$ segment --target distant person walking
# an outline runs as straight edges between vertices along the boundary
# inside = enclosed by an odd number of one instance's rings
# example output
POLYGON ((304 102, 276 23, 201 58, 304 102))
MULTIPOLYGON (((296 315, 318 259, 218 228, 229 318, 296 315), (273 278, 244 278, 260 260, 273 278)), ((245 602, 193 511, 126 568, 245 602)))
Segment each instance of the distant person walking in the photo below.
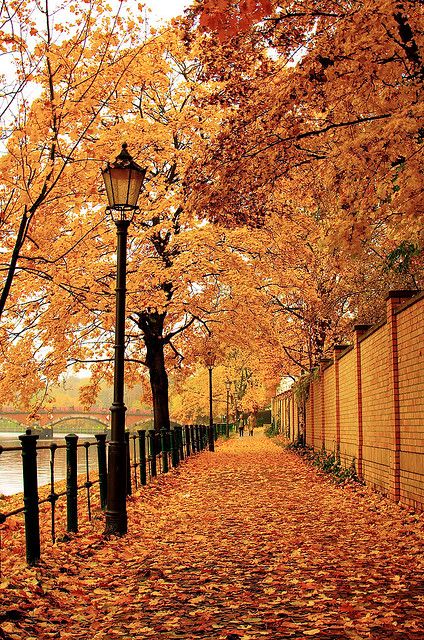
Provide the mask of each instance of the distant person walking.
POLYGON ((239 436, 242 437, 244 436, 244 424, 242 416, 240 416, 238 423, 239 436))
POLYGON ((249 436, 253 436, 254 434, 254 429, 257 425, 256 417, 254 413, 251 413, 248 418, 248 430, 249 436))

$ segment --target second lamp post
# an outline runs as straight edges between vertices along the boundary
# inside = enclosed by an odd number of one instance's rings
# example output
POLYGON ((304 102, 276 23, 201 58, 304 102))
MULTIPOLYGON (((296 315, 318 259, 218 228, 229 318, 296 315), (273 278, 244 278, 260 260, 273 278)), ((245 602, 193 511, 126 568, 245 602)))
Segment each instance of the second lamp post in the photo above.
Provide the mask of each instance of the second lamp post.
POLYGON ((208 351, 205 361, 209 371, 209 421, 208 438, 209 450, 214 451, 214 434, 213 411, 213 391, 212 374, 214 365, 216 360, 216 356, 212 351, 208 351))
POLYGON ((124 535, 127 531, 126 493, 127 463, 125 435, 124 374, 125 340, 126 259, 128 228, 137 209, 137 202, 147 170, 137 165, 127 150, 127 144, 123 143, 121 152, 113 163, 108 163, 102 173, 109 203, 108 209, 117 228, 116 312, 115 323, 113 403, 111 407, 111 436, 108 451, 107 501, 105 534, 124 535))
POLYGON ((226 437, 229 438, 229 399, 231 386, 231 382, 230 380, 226 380, 225 384, 226 388, 226 437))

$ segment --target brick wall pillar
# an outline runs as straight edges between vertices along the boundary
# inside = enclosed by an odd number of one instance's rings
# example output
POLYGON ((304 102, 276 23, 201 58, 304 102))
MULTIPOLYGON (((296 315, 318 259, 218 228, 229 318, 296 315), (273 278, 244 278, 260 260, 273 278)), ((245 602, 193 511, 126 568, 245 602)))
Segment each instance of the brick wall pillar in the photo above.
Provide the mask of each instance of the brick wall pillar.
POLYGON ((323 373, 324 369, 324 365, 321 361, 320 366, 320 376, 319 380, 320 384, 321 404, 321 417, 320 415, 321 423, 321 448, 325 449, 325 409, 324 386, 325 388, 324 381, 324 377, 323 373))
POLYGON ((322 448, 326 449, 325 448, 326 438, 325 426, 326 420, 325 391, 324 375, 324 371, 327 367, 333 360, 326 358, 321 358, 320 363, 320 380, 321 402, 321 432, 322 448))
POLYGON ((284 399, 282 398, 280 398, 280 423, 281 433, 284 434, 284 399))
POLYGON ((279 431, 281 433, 283 433, 282 413, 282 401, 280 397, 278 400, 278 413, 279 431))
POLYGON ((335 405, 336 427, 336 454, 337 458, 340 458, 340 448, 341 432, 340 409, 340 392, 339 369, 339 360, 341 355, 348 345, 334 345, 334 355, 335 379, 335 405))
POLYGON ((310 385, 310 403, 311 425, 311 445, 313 449, 314 447, 315 429, 315 420, 314 413, 315 409, 314 404, 314 382, 312 381, 310 385))
POLYGON ((397 503, 400 499, 400 419, 399 386, 398 351, 397 326, 397 317, 395 312, 396 308, 406 300, 417 293, 409 290, 401 290, 399 291, 390 291, 387 300, 387 323, 389 331, 389 349, 390 359, 389 363, 391 379, 392 405, 392 422, 393 426, 392 449, 393 454, 392 469, 392 487, 391 491, 392 499, 397 503))
POLYGON ((288 438, 291 439, 291 435, 292 429, 291 430, 290 402, 290 398, 291 397, 287 396, 285 402, 286 423, 287 431, 288 438))
POLYGON ((358 477, 363 480, 363 424, 362 401, 362 383, 361 360, 361 343, 360 339, 365 332, 370 328, 370 325, 356 325, 354 328, 354 344, 356 356, 356 379, 357 401, 358 431, 358 445, 357 468, 358 477))

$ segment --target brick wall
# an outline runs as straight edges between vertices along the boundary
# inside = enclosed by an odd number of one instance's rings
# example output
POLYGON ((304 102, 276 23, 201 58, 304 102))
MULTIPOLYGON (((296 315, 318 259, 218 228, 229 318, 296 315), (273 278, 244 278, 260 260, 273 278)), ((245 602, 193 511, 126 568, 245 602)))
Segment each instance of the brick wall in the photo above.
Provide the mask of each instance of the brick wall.
POLYGON ((357 399, 356 376, 356 356, 355 351, 351 349, 344 355, 338 359, 339 389, 340 437, 340 457, 341 463, 346 467, 350 467, 353 463, 357 469, 358 453, 358 414, 357 399))
POLYGON ((320 378, 312 383, 314 390, 314 401, 313 405, 314 419, 314 430, 313 445, 314 449, 321 449, 323 444, 322 439, 322 425, 321 421, 322 415, 322 398, 320 378))
POLYGON ((386 494, 390 493, 392 461, 392 440, 393 428, 391 378, 389 358, 389 339, 387 323, 361 341, 362 402, 363 434, 362 474, 365 482, 371 486, 379 487, 386 494))
POLYGON ((314 430, 313 417, 312 404, 313 406, 313 386, 311 385, 309 396, 306 402, 305 413, 306 413, 305 428, 305 442, 307 446, 313 446, 313 434, 314 430))
POLYGON ((324 369, 322 373, 322 384, 323 392, 322 396, 323 400, 322 409, 324 420, 325 448, 335 451, 337 450, 337 436, 336 413, 336 383, 335 368, 332 366, 324 369))
MULTIPOLYGON (((424 294, 412 296, 412 291, 390 292, 387 302, 387 318, 375 327, 357 326, 350 346, 336 346, 333 360, 322 364, 317 378, 311 383, 306 404, 305 443, 317 450, 323 447, 339 455, 343 465, 349 467, 354 464, 358 474, 370 486, 382 492, 394 500, 419 510, 424 510, 424 294)), ((289 391, 273 400, 274 413, 280 411, 283 404, 291 411, 290 439, 296 440, 299 434, 293 394, 289 391)))
POLYGON ((424 503, 424 364, 424 326, 422 320, 424 313, 424 297, 418 302, 397 313, 398 361, 399 392, 400 434, 400 501, 415 507, 424 503))

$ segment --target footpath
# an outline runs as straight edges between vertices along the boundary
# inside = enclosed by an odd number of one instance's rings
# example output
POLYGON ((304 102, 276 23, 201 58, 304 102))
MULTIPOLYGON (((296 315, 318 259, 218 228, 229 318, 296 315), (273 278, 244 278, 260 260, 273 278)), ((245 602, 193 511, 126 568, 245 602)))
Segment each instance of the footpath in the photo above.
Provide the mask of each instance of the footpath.
POLYGON ((214 453, 205 452, 186 461, 176 470, 137 492, 129 501, 129 535, 103 542, 100 531, 53 547, 37 568, 28 569, 34 586, 29 599, 27 591, 17 592, 14 584, 14 612, 4 615, 0 628, 0 639, 9 640, 59 638, 63 640, 192 640, 199 638, 222 640, 298 640, 310 637, 322 640, 424 640, 424 517, 402 509, 361 486, 341 487, 265 437, 260 430, 254 435, 219 443, 214 453), (26 601, 21 610, 16 602, 19 595, 26 601))

